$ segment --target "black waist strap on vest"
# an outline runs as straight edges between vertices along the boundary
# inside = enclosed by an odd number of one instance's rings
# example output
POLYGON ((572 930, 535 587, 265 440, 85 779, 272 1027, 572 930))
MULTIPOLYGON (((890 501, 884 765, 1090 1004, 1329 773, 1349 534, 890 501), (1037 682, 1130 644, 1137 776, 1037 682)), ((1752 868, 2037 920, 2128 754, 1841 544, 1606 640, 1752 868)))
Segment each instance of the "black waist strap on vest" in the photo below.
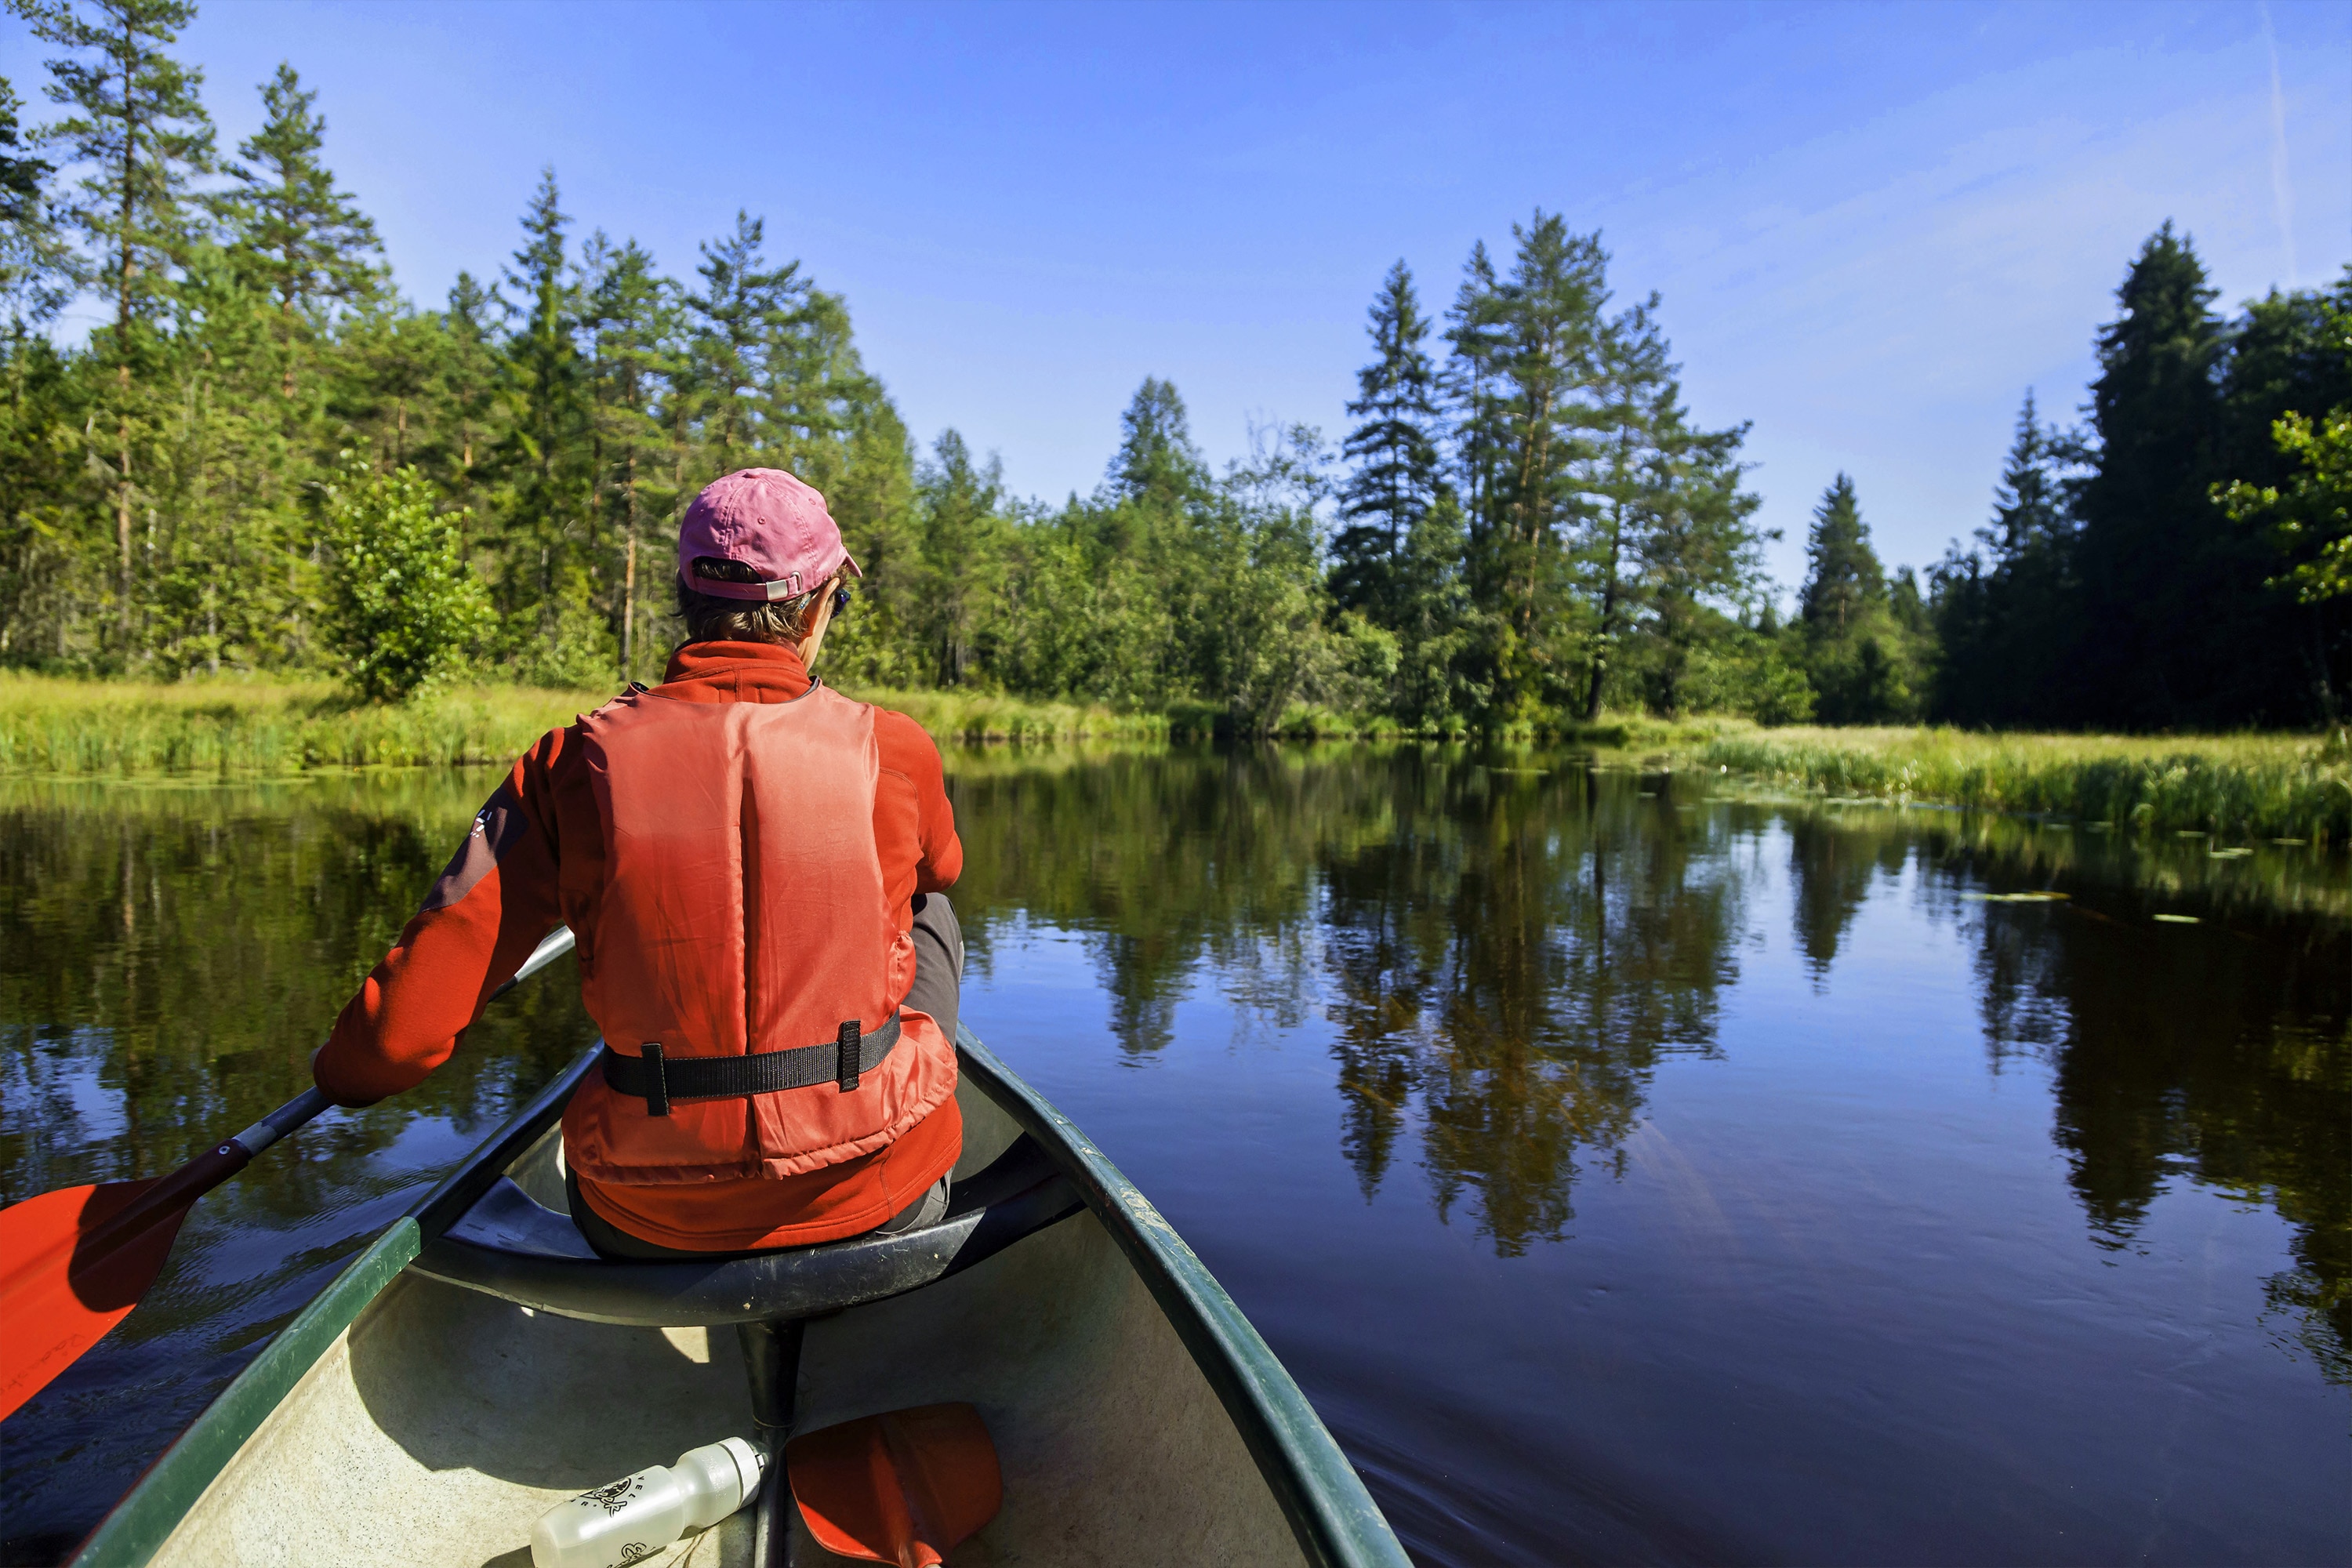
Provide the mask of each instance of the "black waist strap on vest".
POLYGON ((861 1074, 878 1067, 898 1042, 902 1029, 896 1012, 877 1032, 863 1036, 857 1020, 844 1021, 834 1042, 735 1057, 667 1058, 658 1041, 643 1044, 639 1057, 622 1055, 607 1046, 600 1060, 604 1080, 614 1091, 647 1100, 649 1116, 668 1116, 673 1100, 748 1097, 834 1081, 844 1093, 857 1089, 861 1074))

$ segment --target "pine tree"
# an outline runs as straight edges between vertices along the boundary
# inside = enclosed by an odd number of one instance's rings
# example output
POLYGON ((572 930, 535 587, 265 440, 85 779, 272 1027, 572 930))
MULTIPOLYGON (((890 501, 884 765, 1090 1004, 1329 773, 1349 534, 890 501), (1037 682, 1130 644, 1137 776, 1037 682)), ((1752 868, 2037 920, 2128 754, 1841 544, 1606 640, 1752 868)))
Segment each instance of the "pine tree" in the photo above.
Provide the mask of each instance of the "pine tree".
POLYGON ((0 299, 5 299, 10 327, 4 345, 5 398, 0 398, 0 660, 21 660, 43 651, 60 654, 71 612, 70 554, 51 521, 59 500, 69 489, 67 453, 54 437, 69 418, 68 363, 46 336, 26 330, 57 315, 72 289, 76 263, 49 207, 48 184, 55 168, 29 152, 19 122, 23 106, 10 83, 0 78, 0 299), (31 641, 45 616, 57 626, 57 646, 37 650, 31 641))
POLYGON ((243 162, 228 169, 242 188, 228 205, 231 224, 247 264, 276 301, 278 319, 276 332, 284 358, 282 395, 290 399, 297 390, 297 355, 316 333, 327 310, 362 300, 383 284, 381 248, 372 220, 359 212, 349 194, 337 190, 332 174, 319 159, 326 122, 314 110, 316 91, 303 89, 291 63, 281 63, 272 81, 260 89, 267 118, 261 130, 238 146, 243 162))
POLYGON ((37 37, 76 53, 49 61, 48 96, 71 112, 41 132, 43 142, 65 147, 73 162, 89 166, 64 211, 90 248, 87 270, 114 299, 116 321, 107 353, 117 373, 112 412, 116 537, 118 549, 117 617, 121 658, 132 657, 132 572, 133 446, 139 417, 132 383, 152 352, 150 323, 165 308, 173 272, 184 257, 191 238, 190 180, 214 166, 214 131, 198 98, 202 71, 183 66, 163 52, 194 14, 187 0, 84 0, 85 11, 64 0, 19 0, 37 37))
POLYGON ((23 103, 7 79, 0 77, 0 222, 18 226, 41 216, 41 203, 47 177, 54 172, 52 164, 26 153, 20 124, 23 103))
POLYGON ((1693 431, 1670 391, 1660 425, 1648 489, 1650 510, 1641 550, 1643 575, 1654 618, 1647 679, 1650 705, 1670 715, 1683 710, 1691 668, 1705 642, 1743 640, 1744 628, 1709 616, 1711 605, 1743 614, 1755 607, 1766 580, 1761 551, 1768 537, 1751 522, 1762 498, 1741 488, 1747 467, 1739 454, 1749 426, 1713 432, 1693 431))
POLYGON ((677 499, 663 480, 667 442, 663 398, 672 384, 682 357, 677 289, 654 271, 652 256, 633 240, 615 248, 600 230, 583 248, 584 288, 582 328, 589 345, 593 484, 603 499, 599 512, 622 541, 621 593, 618 615, 623 673, 635 675, 636 626, 641 617, 638 553, 646 518, 668 511, 677 499))
POLYGON ((1512 273, 1497 292, 1504 340, 1504 459, 1497 476, 1497 512, 1502 525, 1496 585, 1523 646, 1532 643, 1546 584, 1546 570, 1580 510, 1572 482, 1590 412, 1579 400, 1592 376, 1606 291, 1601 279, 1606 259, 1595 236, 1572 236, 1560 217, 1538 212, 1529 226, 1513 226, 1518 247, 1512 273))
POLYGON ((786 431, 769 429, 767 416, 798 402, 793 384, 803 367, 792 362, 788 341, 809 307, 811 290, 795 260, 772 267, 764 257, 764 221, 740 211, 732 232, 719 240, 703 243, 698 270, 705 288, 686 299, 693 324, 686 383, 692 416, 706 450, 705 466, 712 478, 748 464, 766 447, 789 466, 786 431))
POLYGON ((1601 326, 1606 257, 1596 236, 1573 236, 1560 217, 1538 211, 1529 225, 1513 226, 1517 248, 1510 276, 1496 280, 1482 249, 1475 251, 1449 332, 1458 362, 1451 381, 1467 401, 1459 445, 1469 466, 1468 578, 1482 635, 1471 656, 1479 668, 1475 680, 1488 692, 1489 722, 1507 723, 1539 719, 1545 704, 1567 700, 1571 661, 1590 629, 1569 577, 1568 537, 1586 514, 1578 475, 1590 452, 1593 359, 1601 326))
POLYGON ((1188 414, 1181 395, 1171 383, 1147 375, 1120 418, 1121 440, 1106 477, 1109 492, 1115 500, 1150 502, 1164 508, 1181 504, 1205 482, 1206 468, 1190 435, 1188 414))
POLYGON ((1641 561, 1651 542, 1651 532, 1670 504, 1665 489, 1673 479, 1669 451, 1681 436, 1675 376, 1667 344, 1654 320, 1659 300, 1655 297, 1622 313, 1598 334, 1592 371, 1595 403, 1591 423, 1596 444, 1588 456, 1582 487, 1591 517, 1582 552, 1594 603, 1594 623, 1580 709, 1587 722, 1599 718, 1620 645, 1640 610, 1641 561))
POLYGON ((1401 620, 1401 579, 1412 531, 1435 500, 1442 483, 1433 429, 1437 419, 1435 371, 1423 346, 1430 325, 1422 316, 1411 272, 1402 259, 1393 266, 1370 310, 1370 332, 1377 357, 1359 373, 1359 397, 1347 405, 1348 414, 1363 421, 1348 437, 1342 452, 1356 470, 1340 495, 1339 516, 1348 521, 1332 541, 1332 593, 1340 607, 1361 609, 1379 626, 1394 630, 1401 620))
POLYGON ((20 123, 23 104, 7 79, 0 78, 0 299, 7 302, 15 339, 21 345, 26 322, 41 322, 55 316, 69 295, 74 261, 48 208, 48 179, 56 172, 50 163, 28 153, 20 123))

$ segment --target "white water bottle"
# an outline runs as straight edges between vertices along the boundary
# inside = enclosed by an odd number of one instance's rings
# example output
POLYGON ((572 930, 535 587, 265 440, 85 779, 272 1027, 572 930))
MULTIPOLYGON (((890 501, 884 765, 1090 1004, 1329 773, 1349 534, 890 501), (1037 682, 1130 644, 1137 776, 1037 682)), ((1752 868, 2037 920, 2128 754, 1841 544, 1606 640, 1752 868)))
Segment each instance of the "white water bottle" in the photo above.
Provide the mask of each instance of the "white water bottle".
POLYGON ((709 1528, 728 1517, 756 1496, 766 1457, 751 1443, 738 1436, 683 1453, 672 1467, 653 1467, 566 1501, 541 1516, 533 1528, 530 1543, 534 1568, 627 1568, 667 1548, 690 1529, 709 1528))

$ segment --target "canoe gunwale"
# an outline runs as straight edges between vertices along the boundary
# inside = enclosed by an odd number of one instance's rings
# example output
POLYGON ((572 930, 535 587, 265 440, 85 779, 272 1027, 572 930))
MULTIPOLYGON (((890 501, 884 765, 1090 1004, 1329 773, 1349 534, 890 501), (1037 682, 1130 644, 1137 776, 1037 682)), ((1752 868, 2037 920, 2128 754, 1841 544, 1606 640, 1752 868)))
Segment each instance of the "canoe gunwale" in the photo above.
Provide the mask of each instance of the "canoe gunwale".
POLYGON ((1357 1473, 1287 1370, 1180 1234, 1084 1132, 1003 1064, 966 1028, 958 1027, 960 1063, 995 1103, 1058 1159, 1097 1219, 1127 1257, 1232 1419, 1310 1563, 1319 1568, 1411 1568, 1410 1560, 1357 1473))
MULTIPOLYGON (((1410 1568, 1410 1562, 1357 1473, 1285 1367, 1189 1246, 1092 1141, 989 1051, 967 1028, 958 1027, 959 1064, 998 1107, 1046 1150, 1137 1272, 1234 1425, 1308 1562, 1319 1568, 1410 1568)), ((293 1387, 431 1240, 439 1237, 553 1123, 602 1047, 600 1041, 582 1053, 409 1210, 359 1252, 190 1423, 107 1514, 70 1560, 70 1568, 142 1568, 293 1387)))
POLYGON ((358 1316, 401 1274, 422 1243, 415 1215, 403 1215, 359 1253, 320 1294, 302 1309, 188 1426, 105 1517, 70 1561, 70 1568, 139 1568, 149 1562, 246 1442, 358 1316))
POLYGON ((110 1511, 69 1561, 71 1568, 138 1568, 148 1562, 246 1442, 339 1337, 420 1252, 425 1241, 440 1235, 557 1119, 580 1081, 593 1065, 601 1042, 583 1052, 445 1178, 368 1245, 256 1355, 154 1461, 110 1511))

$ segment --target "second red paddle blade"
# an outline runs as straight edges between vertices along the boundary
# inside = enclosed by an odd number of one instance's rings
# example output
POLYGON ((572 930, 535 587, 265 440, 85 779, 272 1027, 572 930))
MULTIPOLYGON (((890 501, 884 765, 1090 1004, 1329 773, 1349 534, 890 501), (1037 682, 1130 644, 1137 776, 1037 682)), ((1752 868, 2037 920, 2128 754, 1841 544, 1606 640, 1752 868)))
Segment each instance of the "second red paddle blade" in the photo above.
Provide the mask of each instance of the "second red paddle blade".
POLYGON ((788 1480, 814 1540, 838 1556, 898 1564, 900 1568, 937 1568, 950 1551, 990 1522, 1003 1504, 1001 1468, 992 1442, 974 1405, 954 1402, 863 1417, 794 1437, 786 1446, 788 1480))
POLYGON ((154 1179, 71 1188, 42 1194, 0 1211, 0 1420, 4 1420, 127 1316, 159 1272, 188 1208, 182 1204, 128 1231, 110 1231, 106 1225, 157 1184, 154 1179))

